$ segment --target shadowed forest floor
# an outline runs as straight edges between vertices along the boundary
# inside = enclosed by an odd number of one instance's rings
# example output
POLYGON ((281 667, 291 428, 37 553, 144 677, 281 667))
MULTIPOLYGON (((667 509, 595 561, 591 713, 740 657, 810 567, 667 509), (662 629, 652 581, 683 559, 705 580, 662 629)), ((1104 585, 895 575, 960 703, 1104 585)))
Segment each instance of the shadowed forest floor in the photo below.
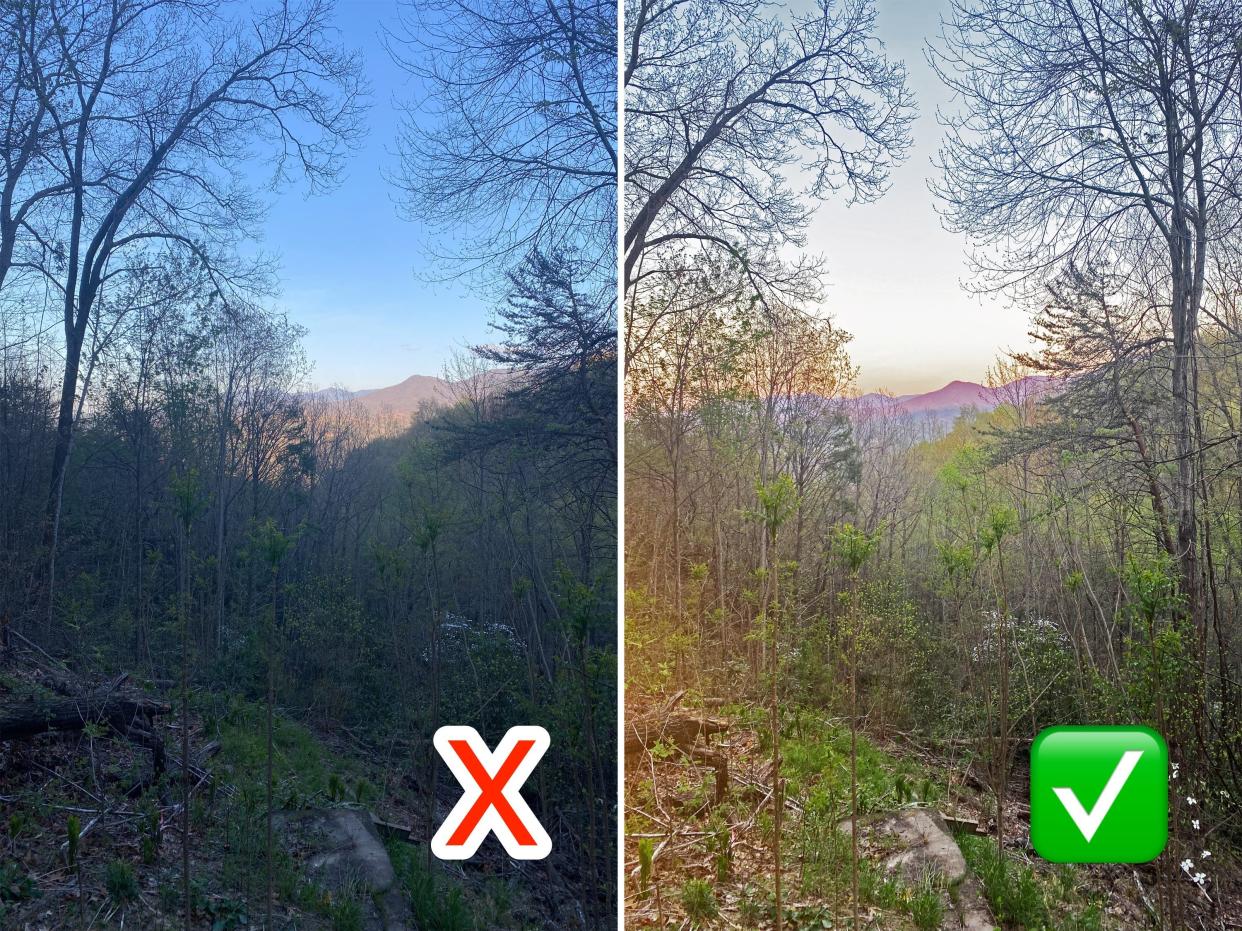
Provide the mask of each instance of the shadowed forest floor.
MULTIPOLYGON (((152 754, 97 724, 78 732, 55 732, 0 744, 0 927, 35 931, 86 928, 164 929, 182 927, 180 784, 172 775, 180 755, 180 715, 176 710, 157 727, 167 743, 169 772, 151 786, 152 754), (72 857, 68 851, 70 832, 78 835, 72 857)), ((410 838, 430 836, 407 747, 376 748, 344 732, 322 733, 285 713, 275 717, 274 800, 279 812, 357 807, 388 826, 386 841, 400 893, 417 929, 455 931, 541 928, 572 917, 559 914, 572 898, 559 877, 574 868, 554 858, 544 864, 516 864, 491 840, 468 865, 428 865, 425 845, 400 837, 396 827, 410 827, 410 838)), ((210 776, 196 779, 190 807, 193 927, 224 931, 264 927, 266 892, 264 709, 240 698, 199 691, 193 694, 190 722, 191 759, 207 751, 201 767, 210 776)), ((353 931, 372 927, 366 889, 330 889, 316 882, 308 861, 316 851, 279 833, 274 846, 275 927, 353 931)), ((0 706, 52 695, 44 671, 18 661, 0 670, 0 706)), ((440 783, 436 816, 443 816, 456 801, 457 787, 440 783)))

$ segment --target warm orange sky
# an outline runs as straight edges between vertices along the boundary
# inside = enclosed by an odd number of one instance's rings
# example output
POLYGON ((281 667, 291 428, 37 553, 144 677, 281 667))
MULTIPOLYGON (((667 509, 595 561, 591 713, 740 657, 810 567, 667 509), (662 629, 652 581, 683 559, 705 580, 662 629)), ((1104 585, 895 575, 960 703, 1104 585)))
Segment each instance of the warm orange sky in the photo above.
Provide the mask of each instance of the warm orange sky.
POLYGON ((979 298, 960 287, 967 274, 963 238, 943 231, 926 183, 935 171, 931 161, 940 146, 941 130, 936 118, 936 106, 950 106, 949 95, 923 57, 924 40, 939 33, 939 19, 948 4, 942 0, 878 0, 878 30, 890 55, 905 61, 919 110, 909 159, 893 174, 891 190, 876 204, 847 208, 838 202, 826 202, 819 210, 808 234, 809 249, 826 257, 830 283, 825 309, 855 337, 849 352, 860 369, 860 388, 865 391, 883 388, 898 394, 933 390, 954 379, 980 381, 1001 350, 1027 346, 1027 316, 1004 301, 979 298))

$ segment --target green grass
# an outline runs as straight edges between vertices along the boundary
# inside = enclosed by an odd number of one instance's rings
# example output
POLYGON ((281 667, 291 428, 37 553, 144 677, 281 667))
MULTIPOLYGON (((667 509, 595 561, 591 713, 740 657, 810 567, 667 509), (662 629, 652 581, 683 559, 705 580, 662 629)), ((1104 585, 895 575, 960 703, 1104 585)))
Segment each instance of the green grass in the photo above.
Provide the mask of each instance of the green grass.
POLYGON ((137 879, 132 866, 127 862, 120 860, 115 860, 108 863, 105 873, 105 887, 112 902, 118 905, 122 905, 134 900, 138 897, 139 889, 137 879))
MULTIPOLYGON (((795 710, 784 726, 785 733, 782 746, 782 771, 789 783, 789 792, 807 799, 808 804, 848 813, 850 785, 850 734, 847 726, 826 722, 821 715, 804 710, 795 710)), ((907 761, 900 760, 878 748, 865 734, 858 733, 856 760, 860 814, 888 810, 912 803, 934 803, 943 796, 943 787, 934 775, 907 761)))
POLYGON ((681 891, 681 901, 692 927, 699 927, 705 922, 717 918, 719 911, 713 885, 706 879, 687 879, 683 885, 681 891))
POLYGON ((934 931, 941 927, 945 911, 940 879, 934 875, 927 875, 910 894, 907 905, 910 916, 919 931, 934 931))
MULTIPOLYGON (((277 800, 283 802, 294 796, 302 802, 321 795, 326 797, 333 778, 343 784, 341 773, 346 764, 335 759, 305 727, 276 714, 273 721, 273 780, 277 787, 277 800)), ((221 746, 221 762, 230 772, 234 781, 241 779, 266 783, 266 710, 260 705, 235 700, 218 722, 221 746)))
POLYGON ((1032 868, 1000 859, 997 853, 995 842, 987 838, 964 835, 958 838, 959 844, 970 867, 978 877, 984 894, 996 919, 1006 926, 1035 929, 1042 928, 1048 924, 1049 916, 1040 885, 1032 868))
POLYGON ((417 926, 425 931, 474 931, 478 925, 470 907, 459 887, 447 876, 436 876, 428 870, 425 848, 395 841, 388 844, 388 849, 398 881, 408 896, 417 926))
MULTIPOLYGON (((224 888, 252 912, 261 909, 266 893, 267 747, 265 706, 234 697, 224 701, 218 696, 201 696, 201 709, 208 731, 218 735, 222 749, 214 766, 234 789, 232 796, 220 799, 203 818, 216 818, 216 827, 202 832, 222 838, 220 880, 224 888)), ((335 757, 306 727, 278 714, 273 717, 273 801, 276 811, 331 804, 331 794, 343 799, 352 764, 335 757)), ((361 926, 362 910, 356 896, 331 896, 304 878, 288 849, 277 840, 273 860, 273 883, 279 900, 328 919, 335 931, 348 931, 361 926)))
POLYGON ((350 894, 334 899, 329 908, 327 916, 331 923, 332 931, 363 931, 363 913, 361 901, 357 894, 350 894))
POLYGON ((962 834, 957 839, 970 868, 977 875, 994 917, 1006 927, 1034 931, 1104 931, 1103 911, 1099 902, 1079 890, 1072 867, 1062 867, 1046 878, 1031 867, 998 857, 994 840, 962 834))

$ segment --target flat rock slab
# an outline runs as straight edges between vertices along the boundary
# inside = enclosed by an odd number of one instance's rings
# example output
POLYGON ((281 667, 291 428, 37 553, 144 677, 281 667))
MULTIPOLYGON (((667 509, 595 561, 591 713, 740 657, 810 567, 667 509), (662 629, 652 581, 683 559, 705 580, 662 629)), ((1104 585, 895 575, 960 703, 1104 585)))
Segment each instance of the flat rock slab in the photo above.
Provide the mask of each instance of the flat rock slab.
POLYGON ((390 859, 373 823, 370 813, 362 810, 340 808, 336 809, 315 809, 279 814, 277 821, 280 830, 305 853, 303 865, 307 878, 333 893, 361 893, 365 931, 417 931, 398 885, 390 859))
MULTIPOLYGON (((949 898, 951 906, 941 927, 955 931, 992 931, 997 927, 976 880, 969 870, 960 848, 939 812, 923 808, 912 808, 899 811, 860 823, 860 839, 886 853, 883 860, 885 869, 900 876, 908 883, 916 885, 930 874, 937 875, 952 892, 949 898)), ((847 834, 851 830, 847 820, 839 826, 847 834)))

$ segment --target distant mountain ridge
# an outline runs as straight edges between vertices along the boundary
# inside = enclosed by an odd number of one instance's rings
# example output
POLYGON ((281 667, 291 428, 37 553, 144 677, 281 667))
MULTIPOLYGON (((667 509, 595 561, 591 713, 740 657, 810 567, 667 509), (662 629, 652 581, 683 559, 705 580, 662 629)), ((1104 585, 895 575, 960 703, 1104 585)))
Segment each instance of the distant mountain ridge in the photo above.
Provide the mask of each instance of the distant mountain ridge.
POLYGON ((353 401, 361 408, 377 412, 382 411, 393 413, 414 413, 423 404, 429 402, 437 404, 450 403, 452 398, 450 383, 440 377, 415 374, 394 385, 378 388, 351 390, 339 387, 330 387, 307 393, 308 397, 333 403, 353 401))
POLYGON ((995 388, 985 386, 972 381, 954 380, 938 389, 923 393, 892 396, 877 392, 864 393, 854 401, 854 407, 861 409, 889 406, 910 415, 954 416, 964 408, 975 408, 982 411, 987 411, 1018 398, 1040 397, 1057 391, 1061 382, 1053 376, 1041 375, 1029 375, 995 388))
POLYGON ((335 404, 348 402, 360 410, 377 415, 405 418, 413 415, 426 406, 451 406, 467 386, 482 384, 489 392, 502 390, 512 384, 515 374, 506 370, 493 370, 459 382, 451 382, 441 377, 415 374, 394 385, 378 388, 351 390, 339 387, 331 387, 309 392, 306 397, 335 404))
MULTIPOLYGON (((989 411, 1016 398, 1039 397, 1056 392, 1061 380, 1045 375, 1029 375, 996 388, 965 380, 954 380, 933 391, 895 396, 879 392, 869 392, 849 401, 849 406, 857 411, 886 408, 909 415, 951 420, 964 408, 989 411)), ((308 393, 307 397, 332 403, 352 402, 359 409, 378 415, 405 417, 413 415, 425 406, 445 406, 453 404, 463 387, 439 377, 415 374, 394 385, 378 388, 355 390, 331 387, 308 393)), ((513 376, 511 372, 493 371, 475 378, 487 379, 494 391, 508 386, 513 376)))

